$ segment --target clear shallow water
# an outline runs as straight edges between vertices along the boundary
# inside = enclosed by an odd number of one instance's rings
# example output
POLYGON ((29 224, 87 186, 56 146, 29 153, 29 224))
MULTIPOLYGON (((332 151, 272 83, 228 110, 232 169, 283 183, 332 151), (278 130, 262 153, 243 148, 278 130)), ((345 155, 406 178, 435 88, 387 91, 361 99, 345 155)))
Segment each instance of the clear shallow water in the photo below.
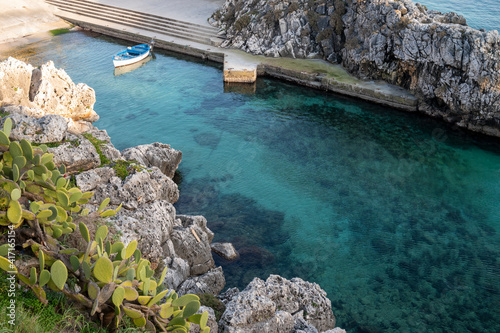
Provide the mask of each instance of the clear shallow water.
POLYGON ((485 0, 481 1, 459 0, 420 0, 416 2, 426 5, 430 9, 438 10, 444 13, 452 11, 464 16, 467 20, 468 25, 476 29, 496 30, 500 30, 500 2, 497 0, 485 0))
POLYGON ((224 267, 228 286, 244 287, 255 275, 265 279, 271 272, 290 278, 296 276, 320 283, 332 301, 338 325, 352 332, 494 332, 500 331, 500 156, 499 140, 476 137, 453 130, 438 121, 267 79, 259 79, 255 94, 224 93, 221 66, 158 52, 156 58, 137 70, 115 77, 110 56, 129 44, 104 37, 93 38, 83 33, 68 33, 21 51, 16 55, 38 65, 52 58, 57 67, 64 67, 75 82, 85 82, 96 90, 97 100, 95 108, 101 117, 96 125, 108 131, 118 149, 158 141, 167 143, 183 151, 181 197, 176 206, 179 213, 205 215, 218 241, 232 241, 242 256, 236 263, 217 262, 224 267))

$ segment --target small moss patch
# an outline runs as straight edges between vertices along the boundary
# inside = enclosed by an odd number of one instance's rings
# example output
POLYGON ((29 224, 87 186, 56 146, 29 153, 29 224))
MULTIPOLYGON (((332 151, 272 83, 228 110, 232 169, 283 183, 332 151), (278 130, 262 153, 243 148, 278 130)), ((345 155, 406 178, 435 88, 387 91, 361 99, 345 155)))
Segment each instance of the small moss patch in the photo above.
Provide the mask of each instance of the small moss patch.
POLYGON ((101 147, 103 144, 107 144, 107 142, 105 141, 100 140, 94 137, 92 134, 88 133, 84 133, 83 136, 91 142, 94 146, 100 158, 101 164, 102 165, 110 163, 110 161, 103 153, 101 147))
MULTIPOLYGON (((64 140, 59 142, 55 142, 45 143, 43 145, 47 146, 45 147, 54 148, 58 147, 61 145, 66 143, 70 143, 73 147, 77 147, 80 145, 80 141, 77 139, 69 141, 70 140, 64 140)), ((43 144, 34 143, 32 143, 32 146, 41 146, 43 144)))
POLYGON ((61 28, 63 29, 58 29, 50 30, 50 33, 53 35, 51 36, 56 36, 61 34, 68 33, 70 30, 66 28, 61 28))
POLYGON ((129 175, 132 170, 138 171, 139 172, 145 169, 139 165, 138 165, 136 161, 131 161, 119 160, 114 163, 112 167, 115 171, 117 177, 121 178, 123 180, 129 175))

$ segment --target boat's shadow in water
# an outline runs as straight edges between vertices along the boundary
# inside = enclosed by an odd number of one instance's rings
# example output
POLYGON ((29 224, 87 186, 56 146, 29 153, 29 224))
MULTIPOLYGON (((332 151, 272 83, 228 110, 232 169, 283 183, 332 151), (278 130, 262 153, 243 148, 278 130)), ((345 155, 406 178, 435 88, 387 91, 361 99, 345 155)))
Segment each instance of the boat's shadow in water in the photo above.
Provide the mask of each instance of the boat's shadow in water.
POLYGON ((139 68, 148 62, 156 57, 152 54, 140 61, 132 64, 119 67, 115 68, 114 70, 114 74, 115 76, 119 76, 130 72, 135 70, 139 68))

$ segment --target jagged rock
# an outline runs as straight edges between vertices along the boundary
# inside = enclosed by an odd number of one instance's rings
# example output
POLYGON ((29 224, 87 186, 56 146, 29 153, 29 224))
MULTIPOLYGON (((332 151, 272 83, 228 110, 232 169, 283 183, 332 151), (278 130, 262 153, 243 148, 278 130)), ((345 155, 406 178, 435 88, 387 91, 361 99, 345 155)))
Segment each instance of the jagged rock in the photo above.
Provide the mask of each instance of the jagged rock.
POLYGON ((219 323, 225 332, 291 332, 300 317, 319 331, 335 328, 335 318, 331 309, 331 303, 326 294, 317 284, 310 283, 298 278, 288 280, 276 275, 271 275, 266 281, 256 278, 241 292, 233 297, 226 305, 226 309, 219 323))
POLYGON ((56 115, 46 115, 38 119, 24 115, 20 113, 14 113, 12 108, 6 108, 4 109, 13 113, 2 119, 2 126, 5 118, 11 118, 13 122, 13 127, 10 136, 11 139, 16 140, 20 140, 25 139, 34 143, 46 143, 59 142, 64 140, 67 132, 67 124, 63 117, 56 115))
POLYGON ((295 319, 294 326, 292 333, 318 333, 318 330, 313 326, 301 317, 299 317, 295 319))
POLYGON ((54 164, 59 165, 64 164, 68 173, 80 171, 85 171, 96 168, 100 165, 100 159, 95 147, 87 139, 80 135, 67 134, 66 137, 65 142, 58 147, 48 148, 48 152, 54 154, 54 164))
POLYGON ((241 291, 237 288, 235 287, 227 289, 225 292, 224 292, 218 295, 218 299, 226 305, 231 301, 233 297, 237 296, 240 292, 241 291))
MULTIPOLYGON (((213 309, 209 307, 205 306, 202 305, 197 313, 202 313, 206 311, 207 311, 208 315, 208 317, 207 326, 210 327, 210 332, 214 332, 214 333, 218 332, 218 325, 216 319, 215 313, 213 309)), ((199 325, 195 324, 192 324, 190 328, 189 333, 200 333, 201 331, 199 325)))
POLYGON ((138 170, 131 168, 132 173, 123 180, 115 175, 115 171, 111 168, 103 168, 91 170, 80 174, 76 176, 77 185, 84 191, 88 191, 92 190, 94 194, 90 201, 91 204, 98 204, 108 197, 110 198, 110 205, 116 205, 123 204, 124 208, 129 209, 136 209, 144 204, 160 200, 165 200, 170 203, 178 201, 179 193, 177 185, 169 178, 160 172, 158 168, 146 169, 137 165, 138 170))
POLYGON ((95 94, 94 90, 85 84, 81 83, 75 85, 67 74, 63 69, 56 69, 52 60, 38 68, 37 68, 16 59, 9 57, 8 59, 0 63, 0 99, 4 105, 13 104, 40 109, 43 113, 38 116, 50 114, 58 114, 75 122, 84 121, 93 122, 99 119, 97 113, 92 109, 95 102, 95 94))
POLYGON ((166 261, 167 267, 168 267, 164 282, 165 286, 170 289, 177 290, 179 285, 183 282, 189 277, 190 269, 189 265, 186 260, 176 257, 172 258, 167 258, 166 261))
POLYGON ((474 131, 500 137, 500 36, 497 31, 480 31, 468 27, 463 17, 454 13, 440 13, 408 0, 366 0, 281 1, 278 5, 269 0, 250 1, 241 3, 237 0, 226 0, 222 8, 212 16, 214 24, 226 31, 227 38, 221 46, 239 48, 255 54, 309 58, 318 55, 328 61, 339 62, 352 74, 360 78, 370 80, 383 80, 407 89, 419 99, 419 111, 474 131))
POLYGON ((216 253, 222 257, 223 258, 230 261, 237 259, 239 256, 238 252, 237 252, 232 243, 220 243, 216 242, 218 243, 212 243, 211 246, 212 251, 216 253))
POLYGON ((126 149, 122 151, 123 157, 128 160, 134 160, 149 167, 154 166, 158 167, 162 172, 170 178, 173 178, 179 164, 182 158, 182 152, 171 148, 170 145, 156 142, 151 144, 138 146, 126 149))
MULTIPOLYGON (((86 131, 86 133, 91 135, 102 143, 99 146, 103 155, 111 161, 115 161, 121 158, 121 154, 114 146, 111 142, 111 140, 106 130, 100 130, 93 126, 90 130, 86 131)), ((150 165, 142 164, 146 166, 150 165)))
POLYGON ((183 282, 180 286, 177 291, 179 295, 190 294, 190 293, 197 294, 202 294, 206 293, 209 294, 216 295, 224 288, 225 284, 225 280, 222 268, 221 267, 217 267, 210 270, 202 275, 189 278, 183 282))
POLYGON ((32 72, 35 68, 31 65, 10 57, 8 59, 0 63, 0 99, 3 105, 13 104, 33 107, 34 105, 28 105, 28 99, 30 88, 32 72))
POLYGON ((82 192, 92 191, 98 187, 109 182, 111 178, 115 177, 115 172, 112 168, 108 167, 104 167, 102 168, 98 168, 85 172, 79 173, 81 174, 76 175, 76 185, 80 188, 82 192))
POLYGON ((341 328, 337 327, 333 329, 332 329, 322 332, 323 333, 346 333, 346 330, 345 330, 341 328))
POLYGON ((127 244, 134 240, 138 240, 138 247, 145 257, 153 263, 158 263, 164 259, 163 245, 167 242, 172 232, 175 221, 175 209, 172 204, 164 200, 156 200, 152 202, 143 204, 136 209, 132 210, 122 209, 114 216, 110 218, 113 223, 116 230, 120 232, 120 238, 123 243, 127 244))
POLYGON ((208 229, 206 219, 202 216, 190 216, 178 215, 177 218, 178 224, 174 227, 171 238, 176 253, 180 258, 184 259, 189 263, 190 269, 190 275, 200 275, 207 272, 214 267, 214 261, 211 254, 210 243, 214 235, 212 231, 208 229))
POLYGON ((62 69, 56 69, 53 62, 49 61, 48 63, 42 65, 39 69, 35 68, 32 72, 28 100, 41 109, 48 113, 58 114, 76 121, 81 120, 86 120, 92 122, 96 121, 100 118, 93 109, 95 102, 95 94, 94 90, 85 84, 81 83, 75 85, 67 73, 62 69))

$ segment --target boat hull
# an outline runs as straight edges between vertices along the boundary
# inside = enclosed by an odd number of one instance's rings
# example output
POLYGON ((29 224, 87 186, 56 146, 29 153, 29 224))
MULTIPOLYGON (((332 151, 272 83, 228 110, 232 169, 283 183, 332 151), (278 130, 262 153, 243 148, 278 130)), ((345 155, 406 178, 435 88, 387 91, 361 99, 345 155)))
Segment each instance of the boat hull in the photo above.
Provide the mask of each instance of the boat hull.
POLYGON ((137 46, 133 47, 128 49, 128 50, 121 52, 114 56, 113 60, 114 68, 130 65, 141 61, 149 56, 152 49, 148 46, 147 50, 137 55, 131 56, 127 53, 130 51, 134 51, 137 46))

